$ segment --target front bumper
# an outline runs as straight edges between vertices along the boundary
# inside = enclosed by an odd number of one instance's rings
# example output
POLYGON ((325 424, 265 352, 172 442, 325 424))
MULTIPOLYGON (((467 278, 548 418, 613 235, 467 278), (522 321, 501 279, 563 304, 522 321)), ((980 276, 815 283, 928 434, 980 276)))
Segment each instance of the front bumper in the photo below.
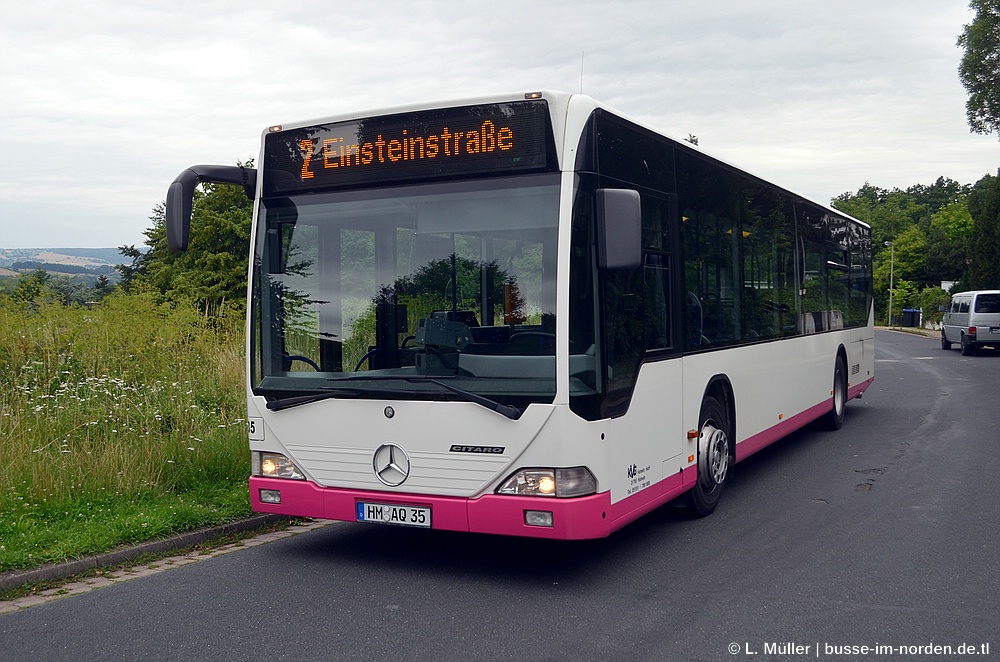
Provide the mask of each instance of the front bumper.
POLYGON ((583 497, 560 499, 554 498, 487 495, 472 499, 320 487, 313 482, 252 476, 249 481, 253 511, 301 517, 357 522, 357 503, 369 502, 427 507, 431 509, 431 529, 556 539, 587 539, 605 537, 624 523, 615 523, 611 515, 610 492, 605 492, 583 497), (549 527, 526 525, 524 513, 528 510, 551 512, 553 525, 549 527), (266 503, 260 499, 261 490, 280 491, 280 503, 266 503))

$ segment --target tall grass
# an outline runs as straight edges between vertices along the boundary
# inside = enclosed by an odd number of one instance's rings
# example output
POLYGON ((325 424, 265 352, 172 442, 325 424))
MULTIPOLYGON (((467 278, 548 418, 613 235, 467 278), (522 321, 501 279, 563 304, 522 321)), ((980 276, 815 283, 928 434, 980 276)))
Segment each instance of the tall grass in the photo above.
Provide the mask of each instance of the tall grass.
POLYGON ((91 309, 44 303, 27 304, 0 296, 0 571, 60 560, 249 514, 245 480, 249 465, 245 421, 242 313, 232 310, 207 318, 190 306, 158 304, 150 295, 113 295, 91 309))

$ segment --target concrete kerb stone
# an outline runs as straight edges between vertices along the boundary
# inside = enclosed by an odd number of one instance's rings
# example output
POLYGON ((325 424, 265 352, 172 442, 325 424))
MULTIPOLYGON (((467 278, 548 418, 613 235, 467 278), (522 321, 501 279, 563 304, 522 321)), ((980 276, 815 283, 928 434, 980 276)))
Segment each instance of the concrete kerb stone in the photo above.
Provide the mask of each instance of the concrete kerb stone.
POLYGON ((148 554, 166 554, 177 550, 196 545, 217 537, 248 531, 268 525, 287 521, 292 518, 281 515, 262 514, 226 524, 174 535, 166 538, 112 550, 104 553, 55 564, 49 564, 35 568, 0 573, 0 591, 10 590, 26 584, 64 579, 89 570, 122 564, 148 554))

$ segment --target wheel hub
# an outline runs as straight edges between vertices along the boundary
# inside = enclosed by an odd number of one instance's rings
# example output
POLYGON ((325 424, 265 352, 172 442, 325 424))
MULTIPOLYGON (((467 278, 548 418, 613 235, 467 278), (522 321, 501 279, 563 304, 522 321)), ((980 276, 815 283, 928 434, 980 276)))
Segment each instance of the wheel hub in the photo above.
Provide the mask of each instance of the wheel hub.
POLYGON ((702 429, 699 439, 700 460, 699 465, 699 477, 705 489, 711 489, 724 482, 729 467, 729 458, 728 439, 726 433, 708 422, 702 429))

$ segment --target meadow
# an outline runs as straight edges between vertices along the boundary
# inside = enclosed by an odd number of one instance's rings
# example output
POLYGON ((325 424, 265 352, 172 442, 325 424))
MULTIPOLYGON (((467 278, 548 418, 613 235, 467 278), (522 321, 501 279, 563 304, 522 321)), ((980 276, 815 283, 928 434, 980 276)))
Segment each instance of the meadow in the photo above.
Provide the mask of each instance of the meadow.
POLYGON ((237 519, 250 514, 246 480, 250 468, 245 419, 243 310, 238 307, 206 316, 193 306, 158 303, 153 294, 113 294, 91 308, 0 297, 0 571, 57 562, 182 531, 237 519))

